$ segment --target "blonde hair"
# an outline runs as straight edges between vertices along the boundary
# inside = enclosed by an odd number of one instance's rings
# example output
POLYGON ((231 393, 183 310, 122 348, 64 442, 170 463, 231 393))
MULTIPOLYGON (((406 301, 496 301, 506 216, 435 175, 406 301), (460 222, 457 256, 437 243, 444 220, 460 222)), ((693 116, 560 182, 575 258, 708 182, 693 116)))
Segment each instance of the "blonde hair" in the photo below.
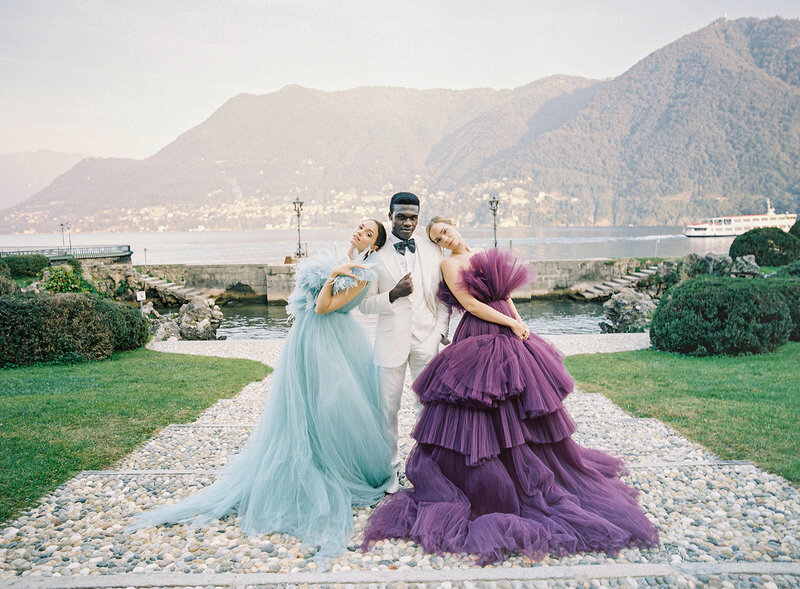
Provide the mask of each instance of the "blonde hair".
POLYGON ((452 219, 441 216, 435 216, 431 218, 426 227, 426 233, 429 239, 432 241, 430 233, 433 225, 437 223, 444 223, 449 225, 455 227, 455 225, 452 219))

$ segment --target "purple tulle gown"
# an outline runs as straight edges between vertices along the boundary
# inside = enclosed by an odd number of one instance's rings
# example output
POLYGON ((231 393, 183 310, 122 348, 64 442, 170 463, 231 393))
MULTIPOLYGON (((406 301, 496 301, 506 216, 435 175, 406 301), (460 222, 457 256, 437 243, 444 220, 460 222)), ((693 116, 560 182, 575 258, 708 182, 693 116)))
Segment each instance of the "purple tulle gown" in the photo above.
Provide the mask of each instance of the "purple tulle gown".
MULTIPOLYGON (((560 555, 595 550, 613 553, 626 546, 657 546, 658 530, 642 511, 637 500, 638 492, 617 478, 625 472, 621 460, 572 442, 575 425, 561 403, 575 386, 558 350, 533 333, 525 342, 515 336, 510 329, 464 313, 452 341, 418 377, 413 386, 424 408, 412 435, 417 443, 407 459, 406 474, 413 487, 389 497, 369 518, 363 548, 381 538, 410 538, 429 552, 478 554, 481 565, 500 560, 508 553, 520 553, 536 560, 548 554, 560 555)), ((527 272, 521 262, 508 253, 495 249, 474 255, 459 277, 474 297, 506 315, 514 316, 506 299, 514 289, 527 282, 527 272)), ((443 282, 438 296, 453 307, 461 307, 443 282)))

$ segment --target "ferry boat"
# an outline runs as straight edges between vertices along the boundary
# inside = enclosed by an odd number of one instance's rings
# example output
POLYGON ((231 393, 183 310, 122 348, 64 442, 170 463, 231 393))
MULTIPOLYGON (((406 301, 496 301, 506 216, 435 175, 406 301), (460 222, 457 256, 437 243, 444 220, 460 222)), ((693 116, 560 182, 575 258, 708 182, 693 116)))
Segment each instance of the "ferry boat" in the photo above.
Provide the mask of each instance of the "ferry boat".
POLYGON ((752 229, 767 227, 777 227, 785 231, 789 230, 796 221, 798 215, 787 213, 777 215, 767 199, 767 212, 763 214, 717 217, 704 219, 685 226, 683 234, 688 237, 715 237, 738 236, 752 229))

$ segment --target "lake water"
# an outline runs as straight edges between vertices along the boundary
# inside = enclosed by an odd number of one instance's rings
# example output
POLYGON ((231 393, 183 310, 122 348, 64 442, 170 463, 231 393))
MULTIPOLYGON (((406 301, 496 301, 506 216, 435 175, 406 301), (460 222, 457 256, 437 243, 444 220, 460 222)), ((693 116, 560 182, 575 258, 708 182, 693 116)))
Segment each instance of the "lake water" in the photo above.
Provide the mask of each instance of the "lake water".
MULTIPOLYGON (((498 229, 498 246, 512 250, 526 260, 556 260, 635 257, 680 257, 690 253, 727 253, 733 238, 689 239, 682 235, 680 227, 661 226, 657 227, 554 227, 504 228, 498 229)), ((282 263, 285 257, 293 254, 297 246, 297 232, 290 230, 264 231, 71 234, 72 246, 127 244, 133 249, 133 264, 217 264, 282 263)), ((520 313, 535 333, 559 334, 600 333, 598 324, 603 317, 602 305, 595 303, 581 303, 569 301, 531 301, 518 305, 520 313)), ((224 318, 218 333, 232 339, 268 339, 285 337, 290 323, 283 307, 239 304, 223 307, 224 318)), ((302 229, 301 238, 311 253, 334 244, 347 245, 350 229, 302 229)), ((0 247, 60 246, 63 238, 60 234, 0 235, 0 247)), ((493 246, 492 229, 465 229, 461 232, 472 246, 487 248, 493 246)), ((370 333, 374 332, 375 317, 358 317, 370 333)))
MULTIPOLYGON (((687 238, 681 234, 681 228, 672 226, 651 227, 539 227, 498 229, 498 246, 511 249, 527 260, 555 260, 634 257, 680 257, 690 253, 727 253, 733 238, 687 238)), ((236 231, 71 234, 72 245, 131 245, 134 264, 187 264, 282 263, 285 257, 293 254, 297 247, 297 231, 288 230, 236 231)), ((346 245, 351 229, 302 229, 301 239, 312 253, 332 244, 346 245)), ((0 247, 60 246, 63 238, 58 234, 0 235, 0 247)), ((486 248, 493 245, 492 230, 488 229, 465 229, 461 232, 471 245, 486 248)))
MULTIPOLYGON (((603 318, 602 305, 598 303, 555 300, 535 300, 528 302, 515 303, 521 316, 528 324, 534 332, 543 335, 564 334, 600 333, 599 323, 603 318)), ((224 316, 217 334, 232 339, 281 339, 287 336, 291 323, 284 307, 253 304, 230 303, 222 307, 224 316)), ((374 333, 377 321, 376 316, 365 316, 356 310, 352 313, 370 334, 374 333)), ((454 313, 451 322, 451 335, 455 329, 460 316, 454 313)))

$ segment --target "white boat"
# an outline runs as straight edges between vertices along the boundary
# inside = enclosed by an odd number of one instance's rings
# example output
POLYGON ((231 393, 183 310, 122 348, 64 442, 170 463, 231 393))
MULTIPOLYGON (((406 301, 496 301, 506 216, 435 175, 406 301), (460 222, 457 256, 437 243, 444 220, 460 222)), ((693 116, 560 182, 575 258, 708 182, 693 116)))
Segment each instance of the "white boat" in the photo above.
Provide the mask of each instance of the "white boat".
POLYGON ((717 217, 704 219, 685 226, 683 234, 688 237, 723 237, 740 235, 752 229, 767 227, 777 227, 785 231, 789 230, 796 221, 798 215, 787 213, 777 215, 767 199, 767 212, 763 214, 717 217))

